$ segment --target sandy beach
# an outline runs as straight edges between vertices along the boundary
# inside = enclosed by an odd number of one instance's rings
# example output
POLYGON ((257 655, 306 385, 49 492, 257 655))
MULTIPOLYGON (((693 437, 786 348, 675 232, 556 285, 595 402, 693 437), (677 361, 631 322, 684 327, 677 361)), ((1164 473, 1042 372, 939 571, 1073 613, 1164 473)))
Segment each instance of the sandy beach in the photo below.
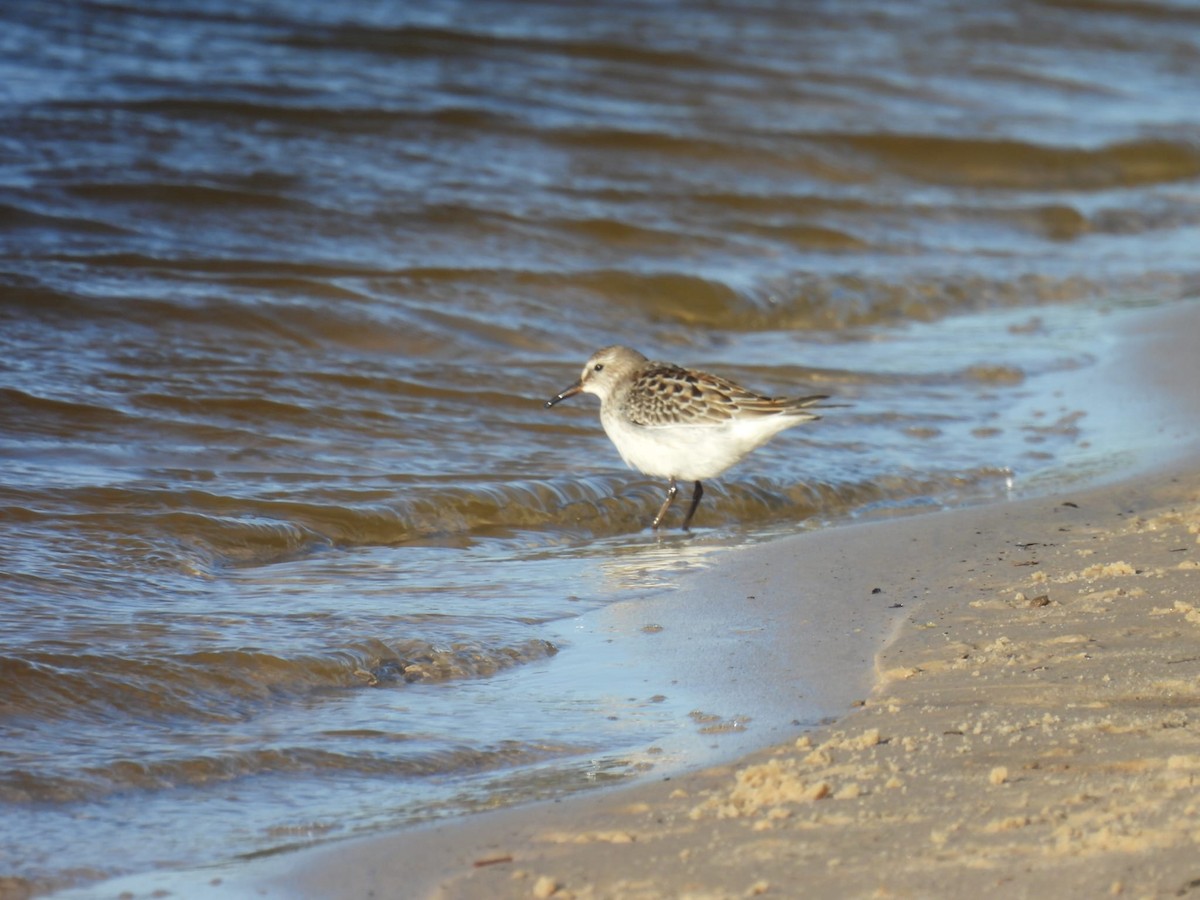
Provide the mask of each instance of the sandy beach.
POLYGON ((1100 487, 801 535, 736 553, 703 579, 709 596, 688 601, 729 605, 733 591, 764 605, 783 623, 799 582, 846 618, 837 626, 875 646, 872 683, 845 685, 847 712, 837 722, 725 765, 598 794, 322 847, 226 869, 147 876, 120 896, 174 896, 525 898, 939 897, 972 893, 1007 897, 1186 896, 1200 889, 1200 471, 1194 464, 1200 366, 1194 352, 1200 309, 1186 304, 1149 315, 1113 365, 1126 372, 1111 399, 1165 451, 1153 470, 1100 487))

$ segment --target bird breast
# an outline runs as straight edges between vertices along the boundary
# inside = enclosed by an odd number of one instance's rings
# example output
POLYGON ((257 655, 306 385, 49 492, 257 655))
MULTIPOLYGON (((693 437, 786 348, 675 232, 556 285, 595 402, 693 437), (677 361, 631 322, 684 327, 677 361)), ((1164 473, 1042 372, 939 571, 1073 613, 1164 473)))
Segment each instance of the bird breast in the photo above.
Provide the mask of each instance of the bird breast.
POLYGON ((801 420, 784 415, 757 416, 747 419, 732 419, 716 424, 677 424, 646 426, 634 424, 616 410, 614 404, 603 404, 601 411, 602 425, 626 464, 650 476, 695 481, 715 477, 736 463, 775 434, 801 420))

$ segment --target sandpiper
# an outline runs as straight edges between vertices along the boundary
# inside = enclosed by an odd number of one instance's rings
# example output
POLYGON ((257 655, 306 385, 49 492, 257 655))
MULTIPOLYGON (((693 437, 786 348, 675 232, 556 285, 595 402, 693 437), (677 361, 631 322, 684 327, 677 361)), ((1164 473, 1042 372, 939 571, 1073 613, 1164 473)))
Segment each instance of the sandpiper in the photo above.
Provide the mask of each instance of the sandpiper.
POLYGON ((597 350, 584 366, 579 380, 544 403, 548 408, 583 391, 601 397, 600 422, 626 464, 645 474, 670 479, 666 497, 651 526, 659 529, 677 493, 677 480, 693 481, 695 489, 681 528, 686 532, 703 495, 702 480, 717 476, 784 429, 820 417, 808 410, 826 398, 826 394, 794 398, 761 396, 719 376, 666 363, 652 361, 629 347, 614 345, 597 350))

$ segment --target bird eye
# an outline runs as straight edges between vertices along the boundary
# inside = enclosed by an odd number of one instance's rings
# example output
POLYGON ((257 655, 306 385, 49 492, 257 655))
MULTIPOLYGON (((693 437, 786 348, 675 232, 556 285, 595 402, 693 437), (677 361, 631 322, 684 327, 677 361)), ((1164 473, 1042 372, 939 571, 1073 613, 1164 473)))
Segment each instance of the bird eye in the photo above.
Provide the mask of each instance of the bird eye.
POLYGON ((604 369, 604 364, 600 363, 595 364, 593 371, 599 372, 604 369))

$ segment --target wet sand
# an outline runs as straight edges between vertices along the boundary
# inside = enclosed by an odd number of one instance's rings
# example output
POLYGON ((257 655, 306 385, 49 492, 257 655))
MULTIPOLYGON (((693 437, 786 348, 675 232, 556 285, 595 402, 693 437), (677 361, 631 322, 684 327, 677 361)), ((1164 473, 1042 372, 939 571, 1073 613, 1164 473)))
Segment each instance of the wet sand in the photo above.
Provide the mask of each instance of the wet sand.
POLYGON ((1114 484, 1030 499, 801 535, 735 554, 725 575, 692 581, 710 585, 704 604, 754 601, 782 621, 799 589, 891 632, 865 629, 879 649, 861 701, 834 723, 722 766, 558 803, 545 803, 401 833, 339 843, 234 869, 160 877, 141 884, 182 896, 523 898, 930 897, 978 893, 988 896, 1174 896, 1200 890, 1200 481, 1194 431, 1200 416, 1200 362, 1195 351, 1200 309, 1195 303, 1150 315, 1113 365, 1128 375, 1111 398, 1164 449, 1153 470, 1114 484))

